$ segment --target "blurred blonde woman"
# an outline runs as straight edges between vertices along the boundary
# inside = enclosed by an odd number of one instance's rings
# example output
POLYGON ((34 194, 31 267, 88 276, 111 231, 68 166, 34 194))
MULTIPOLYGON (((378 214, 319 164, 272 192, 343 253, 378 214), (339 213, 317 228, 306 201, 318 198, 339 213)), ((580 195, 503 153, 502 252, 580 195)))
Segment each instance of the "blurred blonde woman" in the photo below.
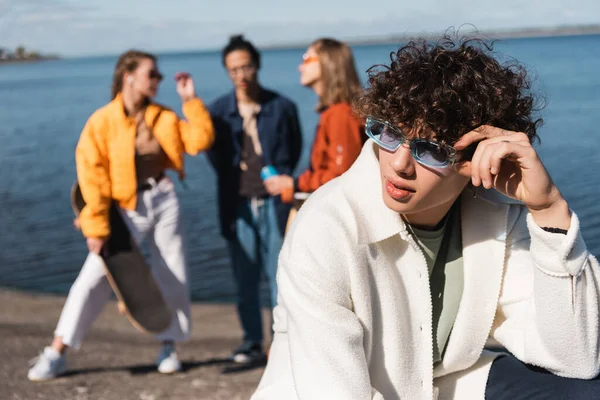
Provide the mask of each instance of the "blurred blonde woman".
POLYGON ((324 184, 348 170, 358 156, 366 139, 363 122, 356 117, 351 106, 352 99, 362 90, 351 49, 347 44, 331 38, 320 38, 309 46, 299 66, 301 84, 313 90, 318 97, 316 111, 320 114, 312 150, 309 168, 296 178, 286 175, 280 175, 265 182, 270 193, 281 193, 283 201, 291 202, 295 192, 311 193, 324 184))
POLYGON ((111 288, 106 278, 100 254, 111 232, 109 213, 112 203, 116 204, 133 237, 138 243, 148 238, 152 252, 152 267, 162 292, 173 313, 172 326, 156 337, 163 343, 157 359, 157 370, 162 373, 174 373, 182 368, 173 344, 188 338, 191 329, 189 292, 179 205, 173 183, 165 174, 165 169, 174 169, 183 180, 184 174, 183 162, 185 153, 192 155, 210 148, 214 139, 213 127, 210 116, 203 103, 196 95, 192 78, 188 73, 179 73, 175 77, 186 120, 180 120, 174 112, 151 101, 156 96, 162 77, 153 54, 132 50, 120 55, 115 68, 112 89, 112 101, 95 112, 87 121, 76 149, 77 178, 86 204, 77 222, 86 238, 89 254, 76 280, 71 288, 59 320, 51 345, 45 348, 28 374, 29 380, 38 381, 52 379, 67 371, 65 352, 69 347, 79 348, 88 330, 111 296, 111 288))

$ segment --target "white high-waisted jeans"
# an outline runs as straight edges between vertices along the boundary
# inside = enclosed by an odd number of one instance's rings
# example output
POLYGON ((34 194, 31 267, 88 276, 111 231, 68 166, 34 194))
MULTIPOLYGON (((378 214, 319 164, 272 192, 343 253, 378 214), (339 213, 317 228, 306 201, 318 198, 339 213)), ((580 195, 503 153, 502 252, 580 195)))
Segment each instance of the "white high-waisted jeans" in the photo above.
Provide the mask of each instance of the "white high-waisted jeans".
MULTIPOLYGON (((184 243, 178 201, 172 180, 166 177, 156 183, 152 180, 152 188, 138 193, 137 207, 135 211, 119 209, 135 241, 139 244, 146 238, 150 239, 152 271, 173 314, 173 321, 168 329, 156 337, 163 341, 182 341, 188 338, 191 330, 190 309, 190 301, 184 243)), ((62 337, 63 344, 78 349, 86 333, 111 296, 112 290, 107 280, 100 256, 90 253, 70 291, 64 306, 54 336, 62 337)))

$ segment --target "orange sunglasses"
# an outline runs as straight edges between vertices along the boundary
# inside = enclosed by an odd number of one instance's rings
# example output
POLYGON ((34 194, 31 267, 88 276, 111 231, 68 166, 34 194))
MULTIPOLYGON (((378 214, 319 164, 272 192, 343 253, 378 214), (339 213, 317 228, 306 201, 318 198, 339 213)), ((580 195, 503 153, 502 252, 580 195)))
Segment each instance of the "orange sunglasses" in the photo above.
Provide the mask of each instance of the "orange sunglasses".
POLYGON ((305 64, 311 63, 319 60, 319 57, 315 55, 308 55, 306 52, 302 57, 302 63, 305 64))

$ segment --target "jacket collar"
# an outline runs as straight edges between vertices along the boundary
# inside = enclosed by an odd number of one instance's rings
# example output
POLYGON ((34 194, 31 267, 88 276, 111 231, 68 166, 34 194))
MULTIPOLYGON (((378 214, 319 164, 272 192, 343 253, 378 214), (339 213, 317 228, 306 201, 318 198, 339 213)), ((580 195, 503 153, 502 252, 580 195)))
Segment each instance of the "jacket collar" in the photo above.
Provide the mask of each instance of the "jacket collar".
MULTIPOLYGON (((118 117, 124 124, 131 125, 131 124, 135 125, 136 123, 135 118, 126 115, 125 112, 122 94, 118 93, 116 97, 109 103, 112 111, 112 114, 118 117)), ((163 109, 160 105, 151 102, 147 107, 144 115, 144 119, 148 127, 152 127, 154 126, 159 115, 163 109)))
MULTIPOLYGON (((342 176, 343 182, 342 186, 349 202, 354 209, 357 220, 359 244, 369 244, 379 242, 400 233, 403 237, 407 230, 406 226, 400 214, 389 209, 383 202, 380 172, 377 154, 378 148, 371 138, 365 144, 359 156, 347 173, 342 176)), ((488 210, 498 208, 503 204, 519 203, 516 201, 505 197, 495 190, 487 190, 480 188, 475 191, 468 186, 461 196, 470 200, 466 203, 471 206, 475 204, 485 204, 488 210)), ((465 202, 463 202, 463 210, 465 210, 465 202)))
POLYGON ((347 173, 342 176, 344 184, 342 186, 348 201, 354 209, 357 221, 359 244, 369 244, 384 240, 407 229, 400 214, 389 209, 383 202, 379 163, 377 156, 377 146, 370 138, 365 144, 359 156, 347 173))
MULTIPOLYGON (((273 97, 271 93, 261 87, 259 97, 259 103, 261 107, 260 114, 263 115, 270 115, 272 112, 272 102, 270 101, 273 97)), ((225 113, 229 115, 234 116, 239 115, 237 100, 235 89, 232 89, 227 96, 225 113)))

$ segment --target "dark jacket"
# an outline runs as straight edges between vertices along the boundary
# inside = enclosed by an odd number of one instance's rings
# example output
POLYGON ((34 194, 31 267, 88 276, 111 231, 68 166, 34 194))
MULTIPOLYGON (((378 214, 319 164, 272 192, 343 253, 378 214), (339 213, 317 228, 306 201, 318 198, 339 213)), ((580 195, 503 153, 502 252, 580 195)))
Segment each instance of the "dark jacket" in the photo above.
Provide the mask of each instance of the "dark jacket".
MULTIPOLYGON (((212 148, 208 153, 210 160, 217 174, 218 184, 218 191, 219 213, 222 235, 227 239, 232 239, 235 232, 235 223, 239 198, 240 176, 240 163, 242 150, 243 130, 243 121, 238 111, 236 94, 234 90, 214 101, 209 107, 215 131, 215 142, 212 148)), ((257 127, 265 164, 274 166, 280 174, 292 175, 300 156, 302 144, 300 124, 296 105, 292 101, 277 93, 263 88, 260 97, 261 109, 257 117, 257 127)), ((282 203, 278 195, 275 199, 275 204, 280 230, 284 232, 289 212, 290 206, 282 203)))

